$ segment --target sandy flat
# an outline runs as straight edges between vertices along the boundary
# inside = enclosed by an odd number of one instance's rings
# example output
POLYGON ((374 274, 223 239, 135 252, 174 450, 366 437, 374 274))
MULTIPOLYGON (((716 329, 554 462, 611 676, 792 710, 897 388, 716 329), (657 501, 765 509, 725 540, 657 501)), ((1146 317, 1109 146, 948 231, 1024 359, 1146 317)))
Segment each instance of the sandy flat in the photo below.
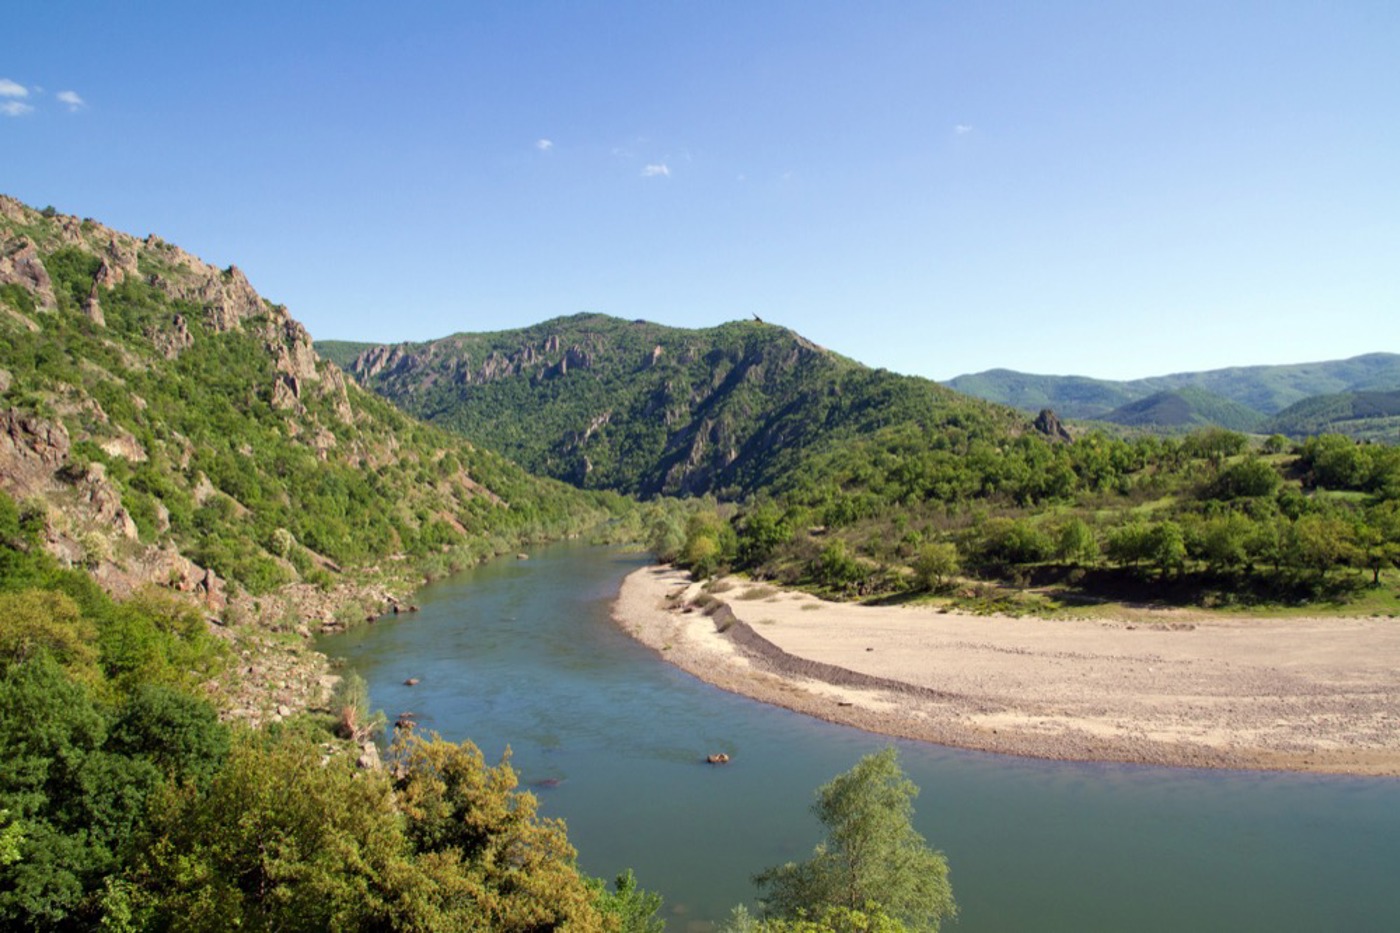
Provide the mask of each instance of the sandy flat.
POLYGON ((724 581, 719 612, 679 608, 700 591, 681 570, 650 566, 628 576, 614 605, 614 617, 624 629, 681 668, 719 687, 818 717, 882 733, 967 748, 1055 759, 1120 761, 1182 766, 1292 770, 1400 777, 1400 621, 1380 618, 1270 619, 1144 611, 1120 620, 1060 620, 975 616, 922 607, 871 607, 829 602, 736 579, 724 581))

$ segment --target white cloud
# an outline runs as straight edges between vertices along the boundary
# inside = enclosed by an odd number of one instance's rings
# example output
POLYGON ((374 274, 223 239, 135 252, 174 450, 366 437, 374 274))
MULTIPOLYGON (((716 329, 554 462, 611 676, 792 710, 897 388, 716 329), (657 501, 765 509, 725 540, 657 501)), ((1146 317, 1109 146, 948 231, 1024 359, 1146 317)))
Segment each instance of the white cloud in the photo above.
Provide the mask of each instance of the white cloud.
POLYGON ((7 100, 0 103, 0 114, 10 117, 18 117, 30 113, 34 110, 33 106, 17 100, 7 100))
POLYGON ((69 107, 70 112, 80 109, 86 105, 84 100, 75 92, 70 90, 61 91, 56 94, 56 99, 69 107))
POLYGON ((554 143, 552 140, 545 138, 541 138, 536 141, 534 145, 536 149, 543 152, 547 152, 554 148, 554 143))
POLYGON ((966 124, 957 124, 954 128, 955 135, 961 136, 969 134, 973 131, 973 126, 966 124))
POLYGON ((22 98, 28 96, 28 89, 8 78, 0 78, 0 97, 11 97, 22 98))
POLYGON ((671 173, 669 167, 663 162, 658 164, 648 164, 643 168, 641 173, 642 177, 669 177, 671 173))

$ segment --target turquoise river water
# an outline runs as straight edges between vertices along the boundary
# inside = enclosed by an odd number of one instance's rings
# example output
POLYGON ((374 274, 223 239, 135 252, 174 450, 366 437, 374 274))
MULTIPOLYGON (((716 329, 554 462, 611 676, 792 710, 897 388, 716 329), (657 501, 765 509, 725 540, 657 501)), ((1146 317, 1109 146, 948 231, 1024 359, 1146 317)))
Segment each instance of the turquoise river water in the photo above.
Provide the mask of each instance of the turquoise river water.
MULTIPOLYGON (((493 763, 508 746, 523 785, 534 788, 545 815, 564 817, 584 871, 608 878, 631 866, 643 887, 663 895, 669 931, 706 931, 736 904, 755 902, 750 876, 766 866, 807 856, 820 835, 808 808, 815 788, 890 740, 730 695, 678 671, 619 631, 608 611, 622 577, 643 563, 643 557, 572 544, 540 549, 529 561, 499 560, 428 587, 415 596, 423 611, 321 641, 322 651, 345 660, 368 680, 373 704, 391 717, 412 709, 425 729, 476 742, 493 763), (733 758, 724 768, 702 764, 704 754, 723 751, 733 758)), ((967 933, 994 931, 1196 931, 1400 931, 1400 780, 1207 771, 1035 761, 897 741, 902 766, 923 792, 916 801, 916 826, 948 859, 961 916, 947 929, 967 933)))

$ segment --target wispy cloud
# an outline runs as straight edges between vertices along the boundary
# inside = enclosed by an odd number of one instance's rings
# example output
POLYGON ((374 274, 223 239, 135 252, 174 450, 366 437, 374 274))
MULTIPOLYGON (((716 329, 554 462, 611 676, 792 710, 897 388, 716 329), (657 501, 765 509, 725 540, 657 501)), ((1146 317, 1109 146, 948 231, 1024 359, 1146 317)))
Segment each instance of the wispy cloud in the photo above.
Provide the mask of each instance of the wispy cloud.
POLYGON ((668 165, 663 163, 645 165, 641 173, 642 177, 648 178, 657 177, 669 177, 671 173, 668 165))
MULTIPOLYGON (((32 89, 34 94, 43 97, 45 93, 43 88, 36 86, 31 89, 9 78, 0 78, 0 115, 11 117, 20 117, 34 112, 36 108, 29 101, 32 89)), ((67 107, 70 112, 74 112, 85 107, 86 103, 76 91, 66 90, 53 95, 56 99, 67 107)))
POLYGON ((546 152, 552 150, 555 145, 553 141, 547 138, 540 138, 535 142, 534 147, 541 152, 546 152))
POLYGON ((970 125, 966 124, 957 124, 954 128, 955 135, 962 136, 972 133, 974 128, 970 125))

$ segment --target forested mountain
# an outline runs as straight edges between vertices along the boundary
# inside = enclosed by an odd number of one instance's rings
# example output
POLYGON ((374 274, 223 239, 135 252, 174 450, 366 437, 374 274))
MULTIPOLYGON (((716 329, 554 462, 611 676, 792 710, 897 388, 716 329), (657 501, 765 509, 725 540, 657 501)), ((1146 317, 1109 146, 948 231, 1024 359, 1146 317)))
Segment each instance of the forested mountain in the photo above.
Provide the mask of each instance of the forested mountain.
POLYGON ((1339 433, 1365 440, 1394 444, 1400 443, 1400 390, 1343 393, 1313 397, 1294 404, 1279 412, 1263 429, 1294 437, 1300 437, 1331 432, 1339 433))
POLYGON ((1266 416, 1246 406, 1198 387, 1189 386, 1184 388, 1160 392, 1126 404, 1098 417, 1100 421, 1152 430, 1186 430, 1217 425, 1232 430, 1250 432, 1257 431, 1266 420, 1266 416))
POLYGON ((1167 375, 1127 381, 1101 380, 1078 376, 1034 375, 1004 369, 959 376, 944 383, 959 391, 1029 411, 1050 407, 1062 416, 1077 419, 1100 419, 1114 410, 1156 394, 1189 388, 1203 390, 1265 415, 1273 415, 1293 404, 1316 395, 1400 388, 1400 353, 1372 353, 1345 360, 1289 365, 1241 367, 1167 375))
MULTIPOLYGON (((456 335, 427 343, 372 347, 359 351, 347 368, 358 380, 412 413, 508 455, 532 470, 590 488, 612 489, 641 495, 714 493, 738 498, 800 473, 811 458, 895 424, 936 432, 944 426, 1006 438, 1029 427, 1015 412, 957 394, 930 381, 870 369, 820 347, 783 328, 756 321, 735 322, 704 330, 687 330, 584 313, 513 331, 456 335)), ((343 358, 354 345, 332 345, 343 358)))

